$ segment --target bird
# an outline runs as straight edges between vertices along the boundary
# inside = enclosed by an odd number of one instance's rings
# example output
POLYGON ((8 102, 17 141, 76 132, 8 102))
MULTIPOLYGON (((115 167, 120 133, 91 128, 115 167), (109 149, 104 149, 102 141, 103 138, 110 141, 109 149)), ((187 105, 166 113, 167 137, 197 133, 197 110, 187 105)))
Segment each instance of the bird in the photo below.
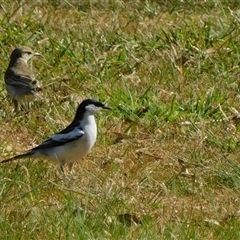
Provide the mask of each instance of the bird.
POLYGON ((67 165, 71 173, 75 162, 77 162, 87 154, 91 150, 94 145, 96 141, 97 135, 97 127, 95 119, 95 114, 102 109, 106 109, 111 110, 111 108, 98 101, 94 99, 84 99, 79 105, 76 111, 75 116, 72 122, 66 128, 50 137, 39 145, 33 148, 22 154, 4 160, 0 162, 0 163, 4 163, 22 158, 45 158, 51 161, 51 162, 59 164, 62 172, 64 172, 64 166, 67 165))
POLYGON ((21 101, 29 102, 41 97, 40 91, 42 90, 34 76, 32 71, 28 64, 28 61, 35 56, 41 56, 41 54, 33 51, 32 49, 26 46, 18 47, 13 50, 10 56, 10 60, 7 68, 4 75, 4 78, 6 89, 10 97, 13 101, 15 109, 13 110, 18 111, 18 103, 21 101))

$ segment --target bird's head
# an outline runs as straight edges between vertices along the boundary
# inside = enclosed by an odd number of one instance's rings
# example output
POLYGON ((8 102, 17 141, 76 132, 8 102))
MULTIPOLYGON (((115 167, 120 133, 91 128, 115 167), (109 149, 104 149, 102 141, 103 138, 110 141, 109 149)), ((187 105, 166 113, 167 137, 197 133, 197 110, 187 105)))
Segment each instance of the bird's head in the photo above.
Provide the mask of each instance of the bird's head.
POLYGON ((38 53, 33 51, 31 48, 27 47, 23 46, 25 47, 19 47, 14 49, 11 54, 10 57, 11 60, 16 60, 14 59, 23 58, 27 63, 32 57, 36 56, 40 56, 42 55, 38 53))
POLYGON ((86 99, 82 101, 79 106, 76 113, 75 119, 82 119, 85 114, 87 113, 89 115, 94 115, 99 111, 103 109, 107 109, 110 110, 112 109, 108 107, 102 103, 94 99, 86 99))

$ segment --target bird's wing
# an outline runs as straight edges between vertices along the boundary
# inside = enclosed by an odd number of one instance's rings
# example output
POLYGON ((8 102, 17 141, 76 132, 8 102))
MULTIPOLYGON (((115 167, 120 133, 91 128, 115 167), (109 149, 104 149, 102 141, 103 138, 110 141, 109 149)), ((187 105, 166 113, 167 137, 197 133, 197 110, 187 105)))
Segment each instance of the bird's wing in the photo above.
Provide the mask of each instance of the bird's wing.
POLYGON ((84 134, 84 132, 79 125, 74 127, 70 125, 67 128, 60 132, 54 135, 35 148, 33 149, 35 150, 39 149, 43 149, 60 146, 78 139, 82 137, 84 134))
POLYGON ((18 73, 17 72, 12 70, 13 69, 8 69, 5 75, 5 80, 8 84, 12 85, 25 87, 26 86, 30 86, 36 84, 36 80, 31 76, 26 74, 26 75, 18 73))

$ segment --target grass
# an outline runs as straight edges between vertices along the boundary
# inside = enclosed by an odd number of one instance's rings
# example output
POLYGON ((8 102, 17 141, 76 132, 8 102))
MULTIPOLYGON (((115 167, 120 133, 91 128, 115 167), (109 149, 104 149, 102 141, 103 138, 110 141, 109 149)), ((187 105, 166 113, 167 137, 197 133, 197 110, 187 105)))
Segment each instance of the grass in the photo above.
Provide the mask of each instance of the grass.
POLYGON ((0 169, 0 239, 188 239, 238 239, 240 230, 239 219, 240 176, 239 161, 239 51, 239 3, 235 1, 167 1, 160 3, 156 1, 43 1, 33 2, 27 0, 14 3, 8 0, 1 3, 0 17, 1 79, 11 52, 15 46, 26 45, 41 53, 44 58, 32 60, 33 71, 44 87, 44 101, 35 102, 30 113, 16 116, 12 113, 13 106, 7 96, 3 80, 0 89, 0 119, 1 123, 0 152, 3 159, 31 148, 67 125, 72 118, 80 100, 91 96, 105 102, 114 109, 110 112, 103 112, 97 116, 99 130, 97 142, 93 149, 75 168, 75 173, 70 176, 62 176, 56 167, 45 161, 24 160, 3 165, 0 169))

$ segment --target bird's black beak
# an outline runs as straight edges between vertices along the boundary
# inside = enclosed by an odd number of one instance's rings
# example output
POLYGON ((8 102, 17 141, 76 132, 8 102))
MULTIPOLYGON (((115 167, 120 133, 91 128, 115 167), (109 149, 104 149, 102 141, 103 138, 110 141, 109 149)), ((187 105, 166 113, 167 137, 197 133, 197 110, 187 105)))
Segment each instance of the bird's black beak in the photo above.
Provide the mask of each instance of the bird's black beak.
POLYGON ((104 109, 111 110, 113 110, 111 108, 104 105, 102 108, 104 109))

